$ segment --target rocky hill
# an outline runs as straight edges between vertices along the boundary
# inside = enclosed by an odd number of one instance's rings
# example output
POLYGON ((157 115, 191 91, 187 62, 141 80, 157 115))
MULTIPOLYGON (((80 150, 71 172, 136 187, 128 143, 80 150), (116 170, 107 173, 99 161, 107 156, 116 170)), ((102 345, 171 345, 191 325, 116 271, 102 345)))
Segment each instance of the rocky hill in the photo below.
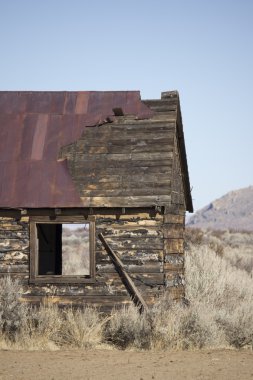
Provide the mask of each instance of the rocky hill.
POLYGON ((232 191, 211 203, 198 211, 188 220, 187 225, 190 227, 203 228, 207 228, 219 230, 224 230, 229 229, 238 230, 253 231, 253 186, 252 186, 238 190, 232 191))

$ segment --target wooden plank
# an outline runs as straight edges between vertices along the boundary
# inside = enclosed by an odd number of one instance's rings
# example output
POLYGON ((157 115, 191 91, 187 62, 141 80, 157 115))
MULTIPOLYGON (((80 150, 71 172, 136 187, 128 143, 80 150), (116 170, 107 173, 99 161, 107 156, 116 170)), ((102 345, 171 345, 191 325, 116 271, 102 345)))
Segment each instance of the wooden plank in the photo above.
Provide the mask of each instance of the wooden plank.
MULTIPOLYGON (((163 263, 161 262, 149 262, 144 264, 140 263, 133 265, 131 264, 125 265, 126 270, 130 273, 163 273, 164 269, 163 268, 163 263)), ((106 264, 102 263, 104 264, 98 264, 96 265, 97 271, 97 273, 114 273, 115 271, 113 264, 106 264)))
MULTIPOLYGON (((153 219, 155 218, 150 218, 150 220, 141 220, 143 219, 137 220, 126 220, 121 217, 123 216, 119 216, 118 221, 117 219, 113 220, 105 220, 101 223, 100 219, 97 220, 97 226, 101 229, 109 228, 117 230, 124 229, 126 230, 136 228, 146 228, 150 229, 150 228, 154 229, 159 228, 159 231, 160 230, 163 224, 161 220, 153 219)), ((150 233, 150 236, 155 234, 150 233)))
POLYGON ((14 210, 0 209, 0 217, 16 218, 20 218, 21 215, 21 211, 19 210, 14 210))
MULTIPOLYGON (((167 144, 171 145, 174 140, 175 135, 175 131, 164 131, 166 132, 153 131, 153 133, 148 133, 144 131, 139 135, 135 133, 129 134, 124 134, 125 130, 124 130, 118 134, 113 133, 108 135, 104 138, 98 139, 94 139, 95 135, 88 137, 87 135, 84 140, 80 140, 75 144, 75 149, 82 151, 88 146, 93 147, 113 146, 122 145, 122 146, 126 144, 132 146, 150 145, 151 146, 159 144, 164 145, 162 144, 167 144)), ((68 150, 68 152, 73 154, 72 150, 68 150)))
POLYGON ((176 253, 183 254, 184 252, 184 240, 182 239, 177 238, 175 239, 164 239, 164 252, 167 254, 178 254, 176 253))
POLYGON ((102 232, 105 237, 113 238, 114 237, 124 238, 125 239, 143 237, 150 237, 154 238, 159 237, 163 238, 163 234, 162 227, 159 228, 159 226, 153 227, 144 227, 136 225, 134 226, 130 226, 126 225, 124 229, 124 226, 119 226, 119 228, 110 227, 110 225, 105 227, 107 228, 106 229, 102 227, 97 223, 96 229, 97 233, 102 232))
POLYGON ((159 187, 153 188, 146 183, 140 182, 143 186, 136 188, 124 188, 122 183, 122 189, 104 189, 100 183, 96 190, 85 190, 85 185, 83 186, 84 190, 81 190, 80 193, 81 197, 85 198, 86 197, 90 198, 97 197, 112 197, 110 198, 119 197, 142 196, 144 197, 152 195, 159 196, 165 196, 170 193, 169 188, 170 188, 167 184, 163 184, 159 187))
POLYGON ((175 224, 180 224, 184 225, 185 219, 184 215, 167 214, 165 214, 164 217, 164 223, 175 224))
POLYGON ((144 144, 136 145, 130 144, 123 142, 125 143, 119 144, 113 144, 106 146, 90 146, 87 144, 84 148, 83 152, 84 152, 91 155, 96 154, 121 154, 125 153, 126 154, 130 152, 131 153, 146 153, 150 152, 150 154, 156 153, 159 152, 173 152, 174 148, 172 144, 159 143, 159 144, 144 144))
MULTIPOLYGON (((141 130, 145 130, 147 132, 151 132, 161 130, 173 130, 175 126, 175 122, 169 122, 165 120, 156 120, 156 115, 153 115, 155 116, 148 119, 140 119, 138 120, 134 119, 130 120, 129 118, 125 119, 117 119, 116 118, 116 122, 112 123, 111 126, 111 130, 115 132, 116 131, 123 131, 121 130, 133 131, 135 134, 137 129, 141 130)), ((102 126, 105 130, 106 125, 102 126)))
MULTIPOLYGON (((112 237, 107 237, 107 243, 111 245, 112 249, 144 249, 149 249, 149 248, 161 250, 164 248, 163 238, 159 237, 132 237, 129 239, 114 236, 111 238, 112 237)), ((97 242, 97 247, 99 247, 99 242, 97 242)))
POLYGON ((21 264, 5 265, 2 261, 0 264, 0 273, 29 273, 29 268, 28 264, 21 264))
POLYGON ((18 273, 1 273, 0 271, 0 279, 5 277, 10 276, 10 277, 13 281, 17 280, 21 287, 28 285, 29 281, 29 276, 28 274, 18 273))
POLYGON ((166 106, 173 109, 173 110, 177 109, 178 103, 178 97, 174 98, 155 99, 145 100, 143 101, 148 107, 159 106, 159 105, 166 106))
MULTIPOLYGON (((153 146, 166 144, 167 145, 174 145, 175 130, 169 132, 161 133, 157 133, 154 129, 152 134, 146 132, 146 129, 142 135, 137 137, 136 132, 131 135, 127 134, 127 135, 123 134, 125 129, 119 134, 117 138, 113 133, 109 135, 107 139, 94 139, 95 135, 88 137, 87 135, 84 140, 79 140, 75 145, 73 144, 71 149, 80 151, 84 151, 89 147, 99 148, 115 146, 119 145, 123 147, 126 145, 133 147, 143 146, 144 145, 153 147, 153 146)), ((74 154, 74 152, 68 148, 69 154, 74 154)))
POLYGON ((122 169, 123 168, 131 174, 131 168, 143 168, 148 168, 150 171, 153 166, 155 172, 158 168, 164 168, 160 170, 170 170, 170 173, 172 173, 172 159, 167 159, 163 158, 159 160, 136 160, 127 162, 114 160, 114 161, 107 160, 107 161, 100 160, 96 161, 90 161, 86 160, 82 161, 72 161, 68 162, 69 167, 77 174, 78 172, 83 170, 85 174, 93 170, 93 175, 95 176, 94 169, 97 174, 97 170, 103 171, 104 170, 111 170, 114 168, 122 169))
MULTIPOLYGON (((80 308, 88 306, 97 307, 100 312, 109 313, 114 309, 119 309, 125 306, 132 304, 132 301, 129 296, 102 296, 98 297, 90 296, 83 296, 79 297, 69 296, 48 297, 40 296, 26 296, 24 295, 21 300, 32 305, 39 305, 42 303, 53 304, 57 304, 63 307, 67 307, 80 308)), ((147 300, 147 305, 153 305, 159 298, 152 294, 153 295, 148 295, 144 298, 147 300)))
POLYGON ((3 239, 27 239, 29 238, 29 234, 28 231, 22 230, 3 230, 0 229, 0 240, 3 239))
POLYGON ((165 284, 166 288, 175 287, 184 287, 185 281, 183 271, 180 271, 182 272, 171 270, 173 271, 169 271, 165 272, 165 284))
POLYGON ((4 264, 5 265, 24 265, 28 263, 28 253, 24 254, 21 252, 14 252, 14 253, 13 257, 12 255, 8 253, 6 254, 2 254, 0 251, 0 263, 4 264))
POLYGON ((122 228, 120 227, 129 224, 130 227, 134 222, 137 226, 146 225, 144 224, 150 225, 149 222, 157 222, 159 225, 163 220, 163 214, 156 212, 151 214, 152 209, 135 209, 137 208, 130 209, 126 208, 124 215, 122 212, 122 208, 117 209, 101 209, 97 211, 96 218, 96 222, 102 225, 110 224, 116 222, 114 227, 122 228), (108 214, 104 213, 105 210, 109 211, 108 214))
POLYGON ((166 189, 171 189, 171 181, 164 176, 159 173, 153 175, 153 180, 149 180, 152 175, 146 174, 139 176, 139 181, 135 178, 134 174, 132 178, 127 176, 124 177, 123 175, 116 177, 116 181, 113 180, 112 176, 97 176, 96 179, 92 178, 89 180, 84 177, 79 179, 78 183, 79 187, 84 184, 85 188, 80 190, 87 191, 106 190, 110 191, 111 190, 133 190, 139 190, 143 188, 146 190, 149 188, 153 190, 166 189))
POLYGON ((165 184, 170 187, 171 183, 170 179, 158 172, 156 173, 148 173, 148 172, 141 174, 133 174, 123 173, 121 168, 121 173, 117 174, 110 175, 104 174, 96 175, 96 177, 81 175, 81 173, 74 178, 78 178, 79 185, 87 182, 87 186, 106 186, 106 183, 109 183, 111 189, 118 188, 119 186, 124 184, 125 188, 138 188, 138 184, 141 182, 145 187, 145 183, 146 184, 153 187, 156 186, 160 186, 156 182, 160 181, 163 184, 165 184))
POLYGON ((163 288, 165 284, 164 279, 164 274, 162 273, 131 273, 131 276, 137 286, 139 286, 139 284, 142 284, 146 286, 163 286, 163 288))
MULTIPOLYGON (((57 216, 57 219, 51 219, 50 216, 46 215, 40 215, 42 214, 36 215, 32 215, 30 219, 31 219, 31 225, 32 223, 32 222, 37 223, 50 223, 54 224, 57 222, 56 221, 60 223, 88 223, 90 219, 89 218, 93 216, 90 216, 83 214, 83 209, 81 215, 62 215, 57 216)), ((33 232, 34 231, 31 231, 31 236, 33 232)), ((71 210, 70 214, 73 212, 71 210)), ((91 221, 93 221, 96 219, 94 218, 95 219, 91 221)))
MULTIPOLYGON (((163 135, 167 133, 174 132, 176 125, 175 120, 172 120, 170 116, 168 122, 164 120, 156 115, 156 120, 147 120, 143 123, 139 120, 132 123, 122 122, 124 123, 114 123, 103 125, 97 128, 86 128, 83 135, 84 140, 91 138, 95 136, 101 140, 106 140, 108 137, 120 139, 121 138, 125 138, 128 136, 132 136, 138 139, 142 137, 147 138, 147 135, 152 134, 150 135, 157 134, 155 135, 161 134, 163 135)), ((170 115, 174 118, 172 114, 170 115)))
POLYGON ((94 154, 80 153, 76 152, 75 159, 80 162, 86 162, 84 161, 94 162, 102 160, 103 162, 114 161, 128 162, 141 161, 149 162, 149 161, 172 160, 173 158, 173 152, 154 152, 150 151, 152 152, 138 153, 133 153, 135 152, 122 154, 121 153, 117 154, 110 153, 106 154, 94 154))
POLYGON ((166 121, 172 124, 174 123, 176 124, 177 115, 176 115, 174 111, 169 112, 169 111, 167 112, 156 112, 154 118, 153 116, 153 121, 156 123, 162 122, 166 121))
POLYGON ((34 276, 36 277, 30 276, 30 278, 29 283, 34 284, 59 284, 57 285, 64 284, 90 284, 95 282, 95 280, 93 277, 83 276, 70 276, 58 275, 60 276, 54 275, 44 275, 46 276, 38 275, 34 276))
MULTIPOLYGON (((121 251, 117 250, 116 253, 125 265, 142 265, 149 264, 153 262, 162 262, 163 260, 163 251, 121 251)), ((97 251, 96 254, 96 264, 110 263, 110 259, 109 256, 102 251, 97 251)))
POLYGON ((184 256, 180 254, 166 254, 164 258, 165 263, 164 264, 164 269, 165 273, 167 271, 174 270, 183 269, 184 265, 184 256))
POLYGON ((97 211, 96 216, 96 220, 101 222, 101 224, 105 224, 109 222, 113 222, 117 221, 117 225, 120 227, 121 223, 136 222, 137 225, 139 221, 140 222, 147 222, 151 220, 159 222, 163 222, 163 214, 154 209, 154 207, 147 207, 133 208, 125 208, 125 212, 122 212, 122 208, 100 208, 96 209, 97 211))
POLYGON ((51 286, 46 284, 42 285, 35 285, 23 286, 23 290, 27 297, 28 295, 37 296, 52 296, 56 297, 61 296, 69 297, 84 296, 82 297, 89 296, 97 297, 106 296, 129 296, 127 291, 125 287, 122 282, 115 284, 103 284, 99 283, 90 285, 84 284, 83 286, 72 284, 65 286, 63 285, 51 288, 51 286))
MULTIPOLYGON (((61 217, 66 218, 65 221, 71 222, 71 220, 82 223, 86 220, 93 218, 92 221, 96 220, 105 224, 111 221, 115 224, 115 220, 119 226, 125 222, 137 222, 137 224, 141 223, 143 219, 144 223, 151 221, 163 222, 163 216, 161 212, 155 211, 154 207, 126 207, 123 214, 121 205, 120 207, 113 207, 109 208, 105 207, 94 208, 91 215, 91 211, 89 207, 71 208, 61 208, 61 217)), ((31 219, 34 217, 39 218, 43 221, 46 216, 50 222, 50 216, 55 216, 55 209, 29 209, 28 213, 31 219)))
MULTIPOLYGON (((131 221, 127 222, 119 219, 117 225, 117 221, 113 221, 106 223, 101 223, 97 222, 97 226, 102 230, 106 228, 110 228, 114 229, 115 227, 115 231, 120 230, 130 230, 136 227, 143 228, 153 229, 156 230, 156 228, 160 230, 162 226, 162 222, 160 222, 156 220, 145 220, 139 221, 136 223, 135 221, 131 221)), ((160 236, 160 233, 158 234, 150 232, 146 235, 149 236, 154 236, 155 238, 155 235, 160 236)))
POLYGON ((2 238, 0 240, 0 252, 8 252, 21 251, 25 251, 28 249, 29 243, 27 237, 24 239, 22 239, 17 236, 10 239, 4 238, 2 238))
POLYGON ((64 305, 69 305, 78 304, 84 306, 88 304, 94 306, 100 306, 104 304, 109 304, 112 306, 116 303, 120 303, 121 305, 125 304, 129 304, 132 302, 128 294, 123 296, 110 295, 100 296, 94 297, 93 295, 87 296, 78 295, 64 296, 48 296, 26 295, 22 295, 22 301, 27 302, 32 302, 41 303, 46 300, 49 303, 56 303, 64 305))
MULTIPOLYGON (((119 175, 122 176, 122 165, 120 166, 112 165, 114 166, 107 166, 105 163, 101 162, 94 168, 94 164, 86 163, 79 163, 81 164, 76 163, 75 168, 73 168, 75 175, 75 179, 78 180, 80 175, 80 178, 88 178, 88 183, 92 179, 103 176, 119 175), (96 169, 96 177, 94 171, 96 169)), ((150 174, 162 175, 169 180, 172 172, 171 165, 161 166, 155 165, 157 166, 150 166, 146 162, 145 166, 141 166, 137 167, 136 166, 128 167, 124 167, 124 175, 130 176, 135 175, 146 175, 144 174, 152 175, 150 174)), ((1 231, 1 225, 0 228, 1 231)))
POLYGON ((140 308, 141 311, 148 311, 148 307, 145 301, 139 291, 130 277, 127 273, 121 261, 115 253, 108 244, 104 237, 102 233, 101 234, 100 232, 99 237, 101 241, 111 258, 117 270, 122 277, 130 293, 133 297, 133 299, 137 304, 140 308))
POLYGON ((80 198, 83 205, 83 207, 132 207, 136 206, 141 207, 147 206, 162 205, 170 204, 171 200, 171 195, 163 195, 157 196, 142 196, 110 197, 82 197, 80 198))
POLYGON ((157 112, 162 112, 167 113, 167 112, 171 114, 175 114, 175 118, 177 117, 176 112, 177 114, 177 107, 176 105, 160 104, 153 104, 148 106, 154 111, 157 112))
POLYGON ((8 232, 6 231, 18 232, 22 232, 24 228, 23 227, 23 226, 13 223, 1 223, 0 225, 0 229, 1 233, 8 232))
MULTIPOLYGON (((147 286, 164 285, 164 274, 162 273, 131 273, 131 277, 138 287, 139 283, 140 284, 147 286)), ((102 284, 106 283, 107 284, 113 284, 118 285, 122 282, 117 272, 115 271, 116 272, 107 273, 109 272, 98 273, 96 277, 96 281, 102 284)))
POLYGON ((184 226, 179 224, 166 224, 164 227, 164 238, 173 238, 171 239, 179 238, 183 239, 184 235, 184 226))

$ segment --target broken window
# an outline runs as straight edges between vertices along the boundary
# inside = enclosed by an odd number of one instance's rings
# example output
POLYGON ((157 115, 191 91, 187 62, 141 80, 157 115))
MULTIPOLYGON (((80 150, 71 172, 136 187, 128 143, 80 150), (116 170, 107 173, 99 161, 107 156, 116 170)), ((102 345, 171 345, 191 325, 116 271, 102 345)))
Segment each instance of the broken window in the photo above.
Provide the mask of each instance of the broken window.
POLYGON ((94 275, 94 222, 87 221, 80 223, 61 222, 58 220, 54 222, 50 222, 41 220, 37 221, 31 221, 31 254, 30 267, 31 271, 30 279, 43 280, 51 280, 50 282, 64 281, 69 282, 74 282, 78 280, 84 280, 91 279, 94 275))

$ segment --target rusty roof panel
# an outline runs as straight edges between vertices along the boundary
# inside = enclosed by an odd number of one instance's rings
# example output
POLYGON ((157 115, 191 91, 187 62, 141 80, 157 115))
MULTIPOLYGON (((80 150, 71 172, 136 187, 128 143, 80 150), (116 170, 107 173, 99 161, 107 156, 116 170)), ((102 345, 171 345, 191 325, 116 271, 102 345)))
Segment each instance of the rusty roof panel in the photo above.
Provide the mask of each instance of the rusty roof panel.
POLYGON ((31 157, 32 160, 41 160, 43 156, 43 152, 46 141, 45 142, 47 132, 49 115, 47 114, 39 114, 37 120, 33 139, 31 157))
MULTIPOLYGON (((32 149, 33 141, 35 130, 35 126, 37 122, 38 116, 37 114, 24 114, 23 117, 23 121, 21 126, 20 124, 20 128, 22 131, 22 135, 20 145, 20 150, 18 154, 18 159, 21 160, 30 160, 32 149)), ((3 128, 3 125, 1 125, 1 128, 3 128)))
POLYGON ((89 94, 90 93, 84 92, 79 92, 76 99, 75 112, 77 114, 86 114, 88 110, 89 94))
POLYGON ((66 93, 60 92, 56 92, 52 97, 50 112, 52 114, 62 114, 64 111, 64 107, 66 95, 66 93))
POLYGON ((21 92, 10 92, 0 92, 0 204, 0 208, 30 208, 53 207, 82 207, 82 203, 78 192, 73 182, 67 166, 67 161, 57 161, 59 152, 62 147, 79 139, 87 126, 94 126, 104 122, 108 117, 113 118, 113 108, 121 108, 125 115, 129 114, 134 115, 138 118, 149 118, 154 113, 141 101, 139 92, 31 92, 27 91, 21 92))
POLYGON ((73 114, 75 109, 77 94, 72 92, 68 92, 70 93, 66 93, 65 98, 63 110, 64 115, 65 114, 73 114))

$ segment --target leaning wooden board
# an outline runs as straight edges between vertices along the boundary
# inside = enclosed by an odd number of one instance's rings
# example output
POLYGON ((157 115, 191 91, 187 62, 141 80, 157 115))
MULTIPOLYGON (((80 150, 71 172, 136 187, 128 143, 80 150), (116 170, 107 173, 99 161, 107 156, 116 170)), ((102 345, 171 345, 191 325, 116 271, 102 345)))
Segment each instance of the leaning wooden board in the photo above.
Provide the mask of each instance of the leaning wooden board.
POLYGON ((146 311, 148 310, 148 306, 132 280, 126 271, 125 272, 124 266, 122 262, 108 244, 105 239, 102 233, 101 232, 98 236, 112 260, 116 268, 116 269, 122 277, 124 282, 126 285, 128 290, 133 297, 134 302, 139 306, 141 311, 146 311))

